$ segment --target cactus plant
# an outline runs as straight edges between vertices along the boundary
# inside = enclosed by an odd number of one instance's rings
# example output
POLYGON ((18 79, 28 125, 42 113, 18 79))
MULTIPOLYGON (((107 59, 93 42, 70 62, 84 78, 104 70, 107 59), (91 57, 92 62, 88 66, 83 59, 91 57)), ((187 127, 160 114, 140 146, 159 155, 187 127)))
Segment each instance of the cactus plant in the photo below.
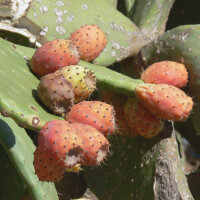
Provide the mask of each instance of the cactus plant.
MULTIPOLYGON (((40 0, 36 1, 30 0, 23 2, 19 0, 8 2, 4 0, 0 2, 0 30, 0 36, 10 39, 19 45, 0 39, 0 111, 3 116, 0 125, 0 141, 9 156, 12 164, 20 175, 25 172, 22 178, 33 198, 37 200, 42 199, 59 199, 53 184, 41 183, 34 174, 33 163, 33 152, 35 148, 31 140, 23 128, 27 128, 36 132, 40 131, 44 124, 49 121, 62 118, 53 114, 43 106, 39 100, 36 89, 39 83, 39 79, 32 72, 29 67, 29 62, 35 52, 34 45, 38 47, 47 41, 55 39, 68 39, 73 32, 84 25, 96 25, 105 33, 107 43, 105 48, 97 58, 92 63, 81 61, 76 64, 92 70, 97 81, 97 92, 90 97, 91 100, 98 100, 98 94, 100 90, 119 94, 128 97, 135 97, 135 89, 144 82, 138 78, 140 74, 130 68, 136 64, 140 69, 157 61, 169 59, 185 64, 189 73, 189 84, 185 92, 190 92, 196 103, 196 107, 192 115, 192 120, 197 132, 200 128, 198 122, 200 116, 199 95, 195 93, 199 87, 199 72, 198 63, 200 63, 198 56, 199 32, 200 26, 182 26, 169 31, 160 36, 165 30, 166 22, 174 0, 126 0, 122 1, 112 0, 64 0, 40 0), (134 79, 118 72, 118 62, 130 57, 127 67, 132 77, 137 77, 134 79), (116 9, 124 5, 127 12, 126 17, 116 9), (22 39, 15 40, 15 36, 22 39), (26 160, 25 165, 21 163, 26 160), (13 120, 4 117, 12 118, 13 120)), ((164 129, 156 136, 151 139, 145 139, 140 137, 128 138, 127 133, 107 138, 111 144, 110 152, 106 161, 99 166, 95 167, 88 166, 83 168, 88 185, 93 192, 101 199, 110 200, 132 199, 145 200, 164 199, 175 200, 179 199, 188 200, 193 200, 184 172, 172 122, 165 122, 164 129)), ((82 125, 76 125, 76 130, 80 132, 82 125)), ((94 144, 88 140, 91 147, 88 151, 92 153, 91 149, 94 144)), ((119 64, 123 67, 123 63, 119 64)))

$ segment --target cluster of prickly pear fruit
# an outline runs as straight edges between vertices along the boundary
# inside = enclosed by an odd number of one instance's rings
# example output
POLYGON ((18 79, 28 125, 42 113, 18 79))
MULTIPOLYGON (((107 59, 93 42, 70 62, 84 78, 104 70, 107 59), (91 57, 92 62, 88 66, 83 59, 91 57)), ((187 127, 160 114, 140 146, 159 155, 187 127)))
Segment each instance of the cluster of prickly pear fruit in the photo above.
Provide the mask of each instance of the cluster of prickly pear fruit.
MULTIPOLYGON (((163 126, 163 120, 181 121, 185 121, 188 117, 193 107, 193 103, 192 98, 188 96, 181 90, 177 87, 183 87, 187 85, 188 79, 188 73, 185 66, 182 64, 170 61, 165 61, 161 62, 155 63, 142 72, 141 79, 146 83, 140 84, 135 88, 135 93, 136 97, 131 97, 126 100, 123 97, 116 94, 110 94, 106 92, 102 92, 102 99, 107 102, 113 104, 116 111, 116 118, 117 124, 123 131, 123 135, 127 135, 131 137, 135 137, 136 135, 140 135, 146 138, 151 138, 156 135, 162 130, 163 126)), ((120 130, 118 133, 120 134, 120 130)))
POLYGON ((34 158, 34 162, 35 172, 40 180, 44 181, 48 181, 55 182, 61 180, 67 168, 71 168, 75 167, 79 164, 86 165, 97 165, 101 163, 104 159, 109 151, 109 143, 103 134, 93 127, 89 125, 81 123, 70 123, 66 121, 62 120, 53 120, 46 123, 41 130, 39 134, 38 141, 38 146, 35 152, 34 158))
POLYGON ((102 102, 96 101, 82 101, 72 107, 71 111, 67 114, 66 118, 69 122, 62 120, 55 120, 47 122, 43 127, 40 132, 38 139, 38 146, 35 155, 34 159, 34 163, 35 171, 39 179, 43 181, 51 181, 53 182, 62 179, 64 173, 67 168, 72 168, 78 164, 87 165, 97 165, 101 163, 104 159, 109 151, 109 143, 106 137, 110 134, 115 133, 115 120, 113 108, 112 106, 102 102), (42 162, 46 163, 43 165, 40 163, 42 162))
MULTIPOLYGON (((68 6, 76 5, 76 10, 62 10, 63 5, 68 4, 67 2, 55 1, 54 14, 57 18, 55 26, 50 27, 46 26, 40 21, 41 13, 49 16, 51 3, 44 6, 46 0, 32 2, 30 10, 34 11, 33 15, 39 22, 33 21, 32 25, 38 25, 37 30, 42 29, 40 37, 46 41, 66 33, 69 40, 59 39, 48 42, 35 53, 30 62, 31 69, 39 77, 43 76, 38 87, 38 96, 43 104, 56 114, 64 116, 67 121, 61 120, 55 120, 47 122, 39 134, 39 144, 35 152, 34 164, 36 173, 40 180, 57 182, 62 179, 65 171, 79 171, 79 165, 98 165, 103 161, 109 151, 109 143, 105 136, 115 134, 133 137, 140 135, 146 138, 150 138, 158 134, 163 128, 164 120, 183 121, 187 119, 193 107, 193 100, 179 89, 187 84, 188 74, 183 64, 167 61, 154 63, 158 60, 163 60, 162 55, 159 59, 160 49, 155 52, 158 57, 152 59, 154 64, 142 73, 140 81, 129 79, 121 74, 99 66, 80 61, 80 59, 90 62, 97 58, 94 63, 107 66, 135 54, 144 44, 137 38, 145 38, 142 33, 130 20, 118 21, 116 16, 120 16, 110 8, 113 20, 106 15, 106 11, 100 12, 97 6, 97 10, 90 20, 81 21, 78 13, 81 8, 80 16, 84 13, 91 13, 90 10, 94 5, 104 5, 103 1, 71 1, 68 6), (96 78, 98 88, 113 92, 118 92, 121 94, 104 93, 103 102, 97 101, 82 101, 88 98, 96 88, 96 78), (94 24, 98 24, 106 34, 108 38, 96 25, 81 26, 85 24, 94 24), (36 3, 40 3, 40 13, 36 12, 36 3), (89 65, 88 69, 78 66, 79 64, 85 66, 89 65), (62 23, 66 14, 67 23, 62 23), (113 37, 115 33, 122 38, 113 37), (146 84, 140 84, 142 79, 146 84), (108 42, 107 49, 103 50, 108 42), (102 52, 101 58, 97 56, 102 52)), ((52 119, 56 117, 41 108, 34 93, 36 83, 32 88, 35 104, 29 103, 28 108, 33 112, 19 112, 21 108, 12 110, 17 104, 1 92, 0 103, 0 110, 3 115, 11 117, 21 126, 39 130, 44 122, 49 120, 47 116, 52 119), (1 99, 10 99, 6 105, 1 99), (34 118, 39 125, 36 129, 34 118), (48 115, 40 114, 41 110, 48 115)), ((143 1, 139 2, 132 7, 135 2, 129 3, 125 1, 130 10, 134 10, 137 16, 138 7, 141 14, 141 18, 130 16, 142 31, 151 39, 151 34, 147 34, 153 25, 155 32, 157 27, 150 19, 145 18, 150 12, 149 8, 153 9, 156 1, 152 1, 150 6, 143 1), (141 12, 143 6, 145 13, 141 12)), ((188 42, 187 39, 196 28, 191 27, 191 30, 173 34, 172 39, 177 37, 181 47, 185 47, 188 42)), ((192 59, 197 60, 197 55, 192 52, 195 45, 189 43, 188 50, 189 58, 184 55, 179 58, 171 59, 190 65, 192 59)), ((173 55, 177 55, 170 41, 166 41, 162 48, 169 48, 173 55)), ((118 166, 113 171, 125 178, 118 166)), ((121 150, 121 146, 125 146, 128 139, 123 138, 122 144, 118 144, 121 150)), ((160 3, 157 11, 161 10, 165 13, 165 9, 160 3)), ((159 23, 163 32, 164 22, 160 18, 159 23)), ((123 163, 115 160, 123 171, 123 163)), ((189 69, 190 83, 194 76, 189 69)), ((142 62, 148 61, 148 56, 142 58, 142 62)), ((154 141, 143 140, 145 145, 154 141)), ((18 51, 14 44, 11 50, 18 51)), ((130 59, 138 64, 135 57, 130 59)), ((134 163, 135 172, 139 168, 134 163)), ((112 194, 107 198, 115 199, 112 194)), ((19 88, 25 90, 22 83, 19 88)), ((129 151, 123 161, 129 157, 129 151)), ((117 1, 110 2, 116 6, 117 1)), ((139 166, 145 170, 143 163, 139 166)), ((118 188, 109 191, 114 193, 118 188)), ((165 5, 172 4, 169 0, 165 5)), ((133 192, 128 196, 133 198, 133 192)), ((22 67, 19 72, 25 71, 22 67)), ((127 149, 132 148, 130 143, 127 149)), ((138 200, 137 190, 135 195, 138 200)), ((30 20, 30 14, 26 19, 30 20)), ((136 180, 128 178, 132 182, 136 180)), ((146 43, 151 41, 147 38, 146 43)), ((124 152, 118 153, 123 156, 124 152)), ((139 159, 144 156, 140 154, 139 159)), ((160 43, 154 44, 162 46, 160 43)), ((1 73, 4 78, 5 73, 1 73)), ((200 79, 195 77, 195 81, 200 79)), ((134 142, 138 139, 130 140, 134 142)), ((167 52, 167 56, 171 54, 167 52)))

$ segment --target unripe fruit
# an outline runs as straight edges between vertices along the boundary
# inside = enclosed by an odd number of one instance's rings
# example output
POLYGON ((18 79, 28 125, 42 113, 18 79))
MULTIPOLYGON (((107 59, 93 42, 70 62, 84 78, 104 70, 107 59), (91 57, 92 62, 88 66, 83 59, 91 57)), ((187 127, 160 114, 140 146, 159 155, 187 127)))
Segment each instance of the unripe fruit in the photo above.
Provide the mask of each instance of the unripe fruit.
POLYGON ((96 88, 96 79, 92 72, 88 69, 81 66, 75 65, 71 65, 69 66, 63 67, 63 68, 55 72, 56 74, 60 74, 64 76, 66 80, 72 84, 73 89, 75 97, 75 102, 77 102, 85 99, 89 97, 96 88))

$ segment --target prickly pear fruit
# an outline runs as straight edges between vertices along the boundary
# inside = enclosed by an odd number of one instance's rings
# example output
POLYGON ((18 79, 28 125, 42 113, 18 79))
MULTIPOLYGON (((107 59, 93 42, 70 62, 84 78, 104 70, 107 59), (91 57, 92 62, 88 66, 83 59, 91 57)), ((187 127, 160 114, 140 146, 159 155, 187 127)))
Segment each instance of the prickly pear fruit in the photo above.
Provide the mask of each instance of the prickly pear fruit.
POLYGON ((167 84, 175 86, 180 88, 185 87, 188 81, 188 73, 186 68, 183 64, 171 61, 161 61, 163 62, 158 62, 151 65, 145 70, 143 72, 141 76, 141 78, 145 83, 162 84, 167 84))
POLYGON ((101 100, 107 103, 107 104, 111 104, 114 108, 115 112, 116 126, 116 132, 114 132, 118 135, 130 135, 130 133, 132 137, 137 136, 133 134, 132 134, 130 129, 125 118, 124 113, 124 103, 126 102, 127 98, 127 97, 118 94, 105 91, 101 91, 101 100))
POLYGON ((42 148, 38 147, 37 147, 35 152, 34 153, 34 159, 33 163, 35 170, 35 172, 38 177, 40 181, 55 182, 60 181, 63 177, 66 170, 66 169, 59 165, 52 155, 47 154, 42 148))
POLYGON ((30 66, 33 72, 38 75, 43 76, 47 74, 52 73, 61 68, 65 66, 77 64, 80 60, 80 56, 76 46, 75 45, 71 40, 60 39, 56 39, 46 43, 36 50, 33 56, 30 61, 30 66))
POLYGON ((107 154, 109 151, 109 143, 107 139, 105 138, 103 134, 96 129, 89 125, 85 124, 78 123, 74 123, 70 125, 72 125, 78 130, 76 131, 80 133, 83 140, 84 157, 80 164, 85 165, 97 165, 101 163, 105 158, 107 154))
POLYGON ((38 95, 43 104, 57 114, 61 114, 66 112, 72 107, 74 100, 74 95, 73 88, 70 82, 69 82, 61 75, 57 75, 53 73, 52 74, 44 75, 46 76, 42 77, 37 89, 38 93, 38 95))
POLYGON ((82 144, 83 142, 82 138, 81 138, 77 132, 77 130, 66 121, 62 120, 53 120, 46 123, 41 130, 39 134, 38 141, 39 147, 43 149, 46 153, 52 157, 63 167, 72 167, 79 163, 82 158, 83 154, 82 144))
POLYGON ((77 102, 85 99, 89 97, 96 88, 96 79, 92 72, 88 69, 81 66, 75 65, 72 65, 64 67, 57 71, 55 73, 63 75, 67 81, 68 81, 72 84, 75 97, 75 102, 77 102))
POLYGON ((105 47, 107 43, 106 35, 100 30, 98 26, 94 25, 86 25, 81 27, 71 34, 70 38, 76 45, 77 46, 80 53, 81 59, 89 62, 94 60, 95 58, 99 56, 102 51, 105 47))
POLYGON ((127 121, 132 133, 138 135, 140 135, 146 138, 151 138, 156 135, 162 130, 163 126, 163 122, 154 115, 146 108, 142 105, 136 97, 132 97, 128 99, 124 105, 124 109, 125 117, 127 121))
POLYGON ((176 87, 168 85, 169 84, 142 84, 138 86, 137 86, 135 90, 135 93, 137 97, 141 102, 150 112, 158 117, 158 118, 176 121, 183 121, 187 119, 193 106, 193 102, 191 97, 187 96, 183 91, 176 87))
POLYGON ((84 123, 89 125, 95 128, 101 132, 106 136, 115 132, 115 117, 114 110, 113 106, 110 105, 100 101, 83 101, 73 106, 66 116, 65 119, 72 123, 84 123))

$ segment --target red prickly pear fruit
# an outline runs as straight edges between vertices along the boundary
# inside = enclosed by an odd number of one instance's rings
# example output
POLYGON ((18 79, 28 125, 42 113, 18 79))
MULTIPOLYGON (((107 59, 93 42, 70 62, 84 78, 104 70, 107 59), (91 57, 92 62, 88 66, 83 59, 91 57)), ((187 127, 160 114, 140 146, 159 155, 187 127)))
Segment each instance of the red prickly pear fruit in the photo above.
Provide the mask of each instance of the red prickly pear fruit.
POLYGON ((71 34, 70 39, 71 40, 75 43, 78 48, 82 60, 90 62, 94 60, 95 58, 99 56, 102 51, 105 47, 107 43, 106 35, 102 32, 98 26, 94 25, 85 25, 76 30, 71 34))
POLYGON ((125 117, 129 126, 131 129, 131 131, 133 134, 140 135, 146 138, 151 138, 158 134, 163 128, 163 122, 154 115, 147 109, 142 105, 136 97, 131 97, 133 98, 129 98, 124 105, 124 109, 125 117))
POLYGON ((163 119, 175 121, 185 121, 188 117, 191 111, 193 106, 193 102, 191 97, 187 96, 183 91, 176 87, 168 85, 169 84, 142 84, 138 86, 137 86, 135 90, 135 93, 137 97, 141 102, 150 112, 158 117, 158 118, 163 119))
POLYGON ((86 124, 76 123, 71 124, 77 129, 77 131, 80 135, 81 138, 82 136, 83 142, 84 155, 83 159, 80 164, 85 165, 97 165, 101 163, 105 158, 109 151, 109 143, 108 141, 103 134, 96 129, 89 125, 86 124))
POLYGON ((96 78, 90 70, 81 66, 75 65, 70 65, 72 66, 68 66, 64 67, 57 71, 55 73, 63 75, 67 81, 68 81, 72 84, 75 97, 75 102, 77 102, 85 99, 89 97, 96 88, 96 78))
POLYGON ((80 56, 76 46, 75 45, 71 40, 60 39, 56 39, 46 43, 36 50, 30 61, 30 66, 33 72, 38 75, 43 76, 47 74, 52 73, 61 68, 65 66, 77 64, 80 60, 80 56))
POLYGON ((131 137, 135 137, 136 135, 131 133, 131 130, 130 129, 125 118, 124 113, 124 103, 126 102, 127 98, 127 97, 115 93, 111 93, 106 91, 101 91, 101 97, 100 97, 102 101, 106 102, 107 104, 111 104, 114 108, 115 112, 116 126, 117 126, 115 134, 116 133, 118 135, 129 135, 131 134, 131 137))
POLYGON ((35 172, 38 177, 39 181, 55 182, 62 180, 63 177, 66 170, 66 169, 61 166, 60 165, 54 158, 52 155, 47 154, 42 148, 38 147, 37 147, 34 153, 34 159, 33 163, 35 170, 35 172))
POLYGON ((186 68, 183 64, 171 61, 161 61, 163 62, 158 62, 151 65, 145 70, 143 72, 141 76, 141 78, 145 83, 162 84, 167 84, 172 85, 176 87, 182 88, 182 87, 186 86, 186 85, 188 81, 188 73, 186 68))
POLYGON ((53 120, 46 123, 41 130, 39 134, 38 141, 38 146, 44 150, 47 154, 51 156, 63 167, 72 167, 79 163, 81 161, 83 154, 82 144, 83 142, 81 137, 77 134, 77 130, 66 121, 62 120, 53 120))
POLYGON ((74 95, 73 88, 70 82, 67 81, 63 76, 52 73, 52 74, 45 75, 45 76, 41 78, 40 82, 37 89, 38 95, 43 104, 57 114, 61 114, 67 112, 72 106, 74 102, 74 95))
POLYGON ((113 106, 110 105, 100 101, 83 101, 73 106, 70 112, 66 115, 65 119, 69 121, 71 123, 84 123, 89 125, 95 128, 106 136, 115 132, 115 121, 114 110, 113 106))

